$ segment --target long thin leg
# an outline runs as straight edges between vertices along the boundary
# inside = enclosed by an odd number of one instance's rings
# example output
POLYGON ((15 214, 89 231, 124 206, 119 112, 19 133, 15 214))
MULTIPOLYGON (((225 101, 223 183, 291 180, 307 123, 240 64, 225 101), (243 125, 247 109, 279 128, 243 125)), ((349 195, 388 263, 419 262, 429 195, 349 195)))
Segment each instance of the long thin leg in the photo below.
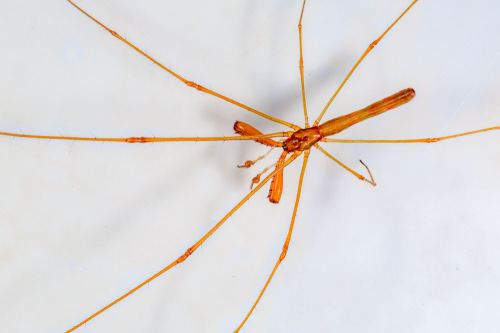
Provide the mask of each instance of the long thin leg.
MULTIPOLYGON (((319 150, 338 164, 351 173, 359 179, 367 182, 374 186, 376 186, 375 182, 374 182, 370 172, 368 168, 365 166, 368 170, 369 174, 370 173, 371 181, 367 179, 353 170, 348 167, 333 156, 330 154, 317 144, 313 146, 319 150)), ((364 165, 363 161, 361 163, 364 165)))
POLYGON ((349 143, 432 143, 463 136, 475 134, 488 131, 496 130, 500 130, 500 126, 495 126, 497 127, 492 127, 473 131, 456 134, 448 136, 433 138, 412 139, 392 140, 358 140, 338 139, 334 139, 324 138, 320 141, 326 142, 349 143))
POLYGON ((128 292, 113 301, 81 322, 66 332, 67 333, 71 332, 75 330, 103 312, 118 303, 149 283, 169 270, 173 267, 183 262, 200 246, 233 214, 251 197, 279 171, 286 167, 288 165, 300 155, 300 153, 294 153, 283 165, 283 167, 274 171, 263 180, 256 188, 251 191, 234 207, 211 229, 182 255, 176 260, 132 289, 128 292))
POLYGON ((290 137, 293 132, 280 132, 268 134, 227 137, 177 137, 167 138, 145 137, 112 138, 102 138, 82 137, 62 136, 40 135, 23 134, 4 132, 0 132, 0 135, 5 136, 27 138, 58 140, 81 141, 115 142, 136 143, 165 142, 175 142, 198 141, 230 141, 251 140, 255 140, 263 138, 280 137, 290 137))
POLYGON ((371 43, 347 75, 326 105, 319 116, 316 120, 313 126, 318 126, 318 125, 324 114, 328 108, 339 92, 350 77, 354 71, 362 61, 368 54, 378 43, 392 28, 410 9, 418 0, 414 0, 406 9, 377 39, 371 43))
POLYGON ((280 119, 270 116, 234 100, 197 84, 184 78, 163 65, 140 49, 133 44, 129 42, 117 33, 106 26, 86 12, 75 4, 70 0, 68 0, 71 4, 81 12, 105 29, 115 37, 125 43, 131 47, 136 51, 151 61, 155 64, 175 77, 187 85, 196 89, 214 96, 224 100, 256 114, 262 117, 267 119, 284 125, 296 130, 300 129, 300 127, 280 119))
POLYGON ((304 78, 303 54, 302 47, 302 21, 306 0, 304 0, 303 4, 299 21, 298 30, 299 28, 299 36, 300 52, 299 67, 301 80, 301 84, 302 96, 304 113, 305 121, 305 128, 309 127, 308 117, 306 103, 305 89, 304 78))
POLYGON ((304 155, 304 159, 300 176, 296 199, 291 221, 289 229, 283 248, 282 252, 271 273, 263 288, 258 297, 254 303, 252 307, 242 322, 238 327, 234 333, 238 332, 243 326, 250 316, 260 300, 266 290, 278 267, 281 262, 285 259, 287 251, 290 241, 294 225, 294 223, 298 207, 301 191, 303 179, 310 151, 311 150, 307 150, 304 155))
MULTIPOLYGON (((493 130, 500 130, 500 127, 492 127, 490 128, 482 129, 474 131, 456 134, 448 136, 443 137, 431 138, 399 140, 358 140, 336 139, 323 138, 321 141, 325 142, 348 143, 432 143, 454 138, 462 136, 470 135, 493 130)), ((361 161, 360 161, 367 169, 370 175, 371 181, 367 179, 348 167, 330 154, 317 144, 314 144, 315 147, 348 171, 354 175, 361 180, 366 181, 374 186, 376 186, 370 171, 366 165, 361 161)))
POLYGON ((370 176, 371 180, 372 181, 367 181, 370 183, 374 186, 376 186, 376 184, 374 180, 370 170, 366 164, 361 160, 359 160, 362 165, 366 168, 370 176))

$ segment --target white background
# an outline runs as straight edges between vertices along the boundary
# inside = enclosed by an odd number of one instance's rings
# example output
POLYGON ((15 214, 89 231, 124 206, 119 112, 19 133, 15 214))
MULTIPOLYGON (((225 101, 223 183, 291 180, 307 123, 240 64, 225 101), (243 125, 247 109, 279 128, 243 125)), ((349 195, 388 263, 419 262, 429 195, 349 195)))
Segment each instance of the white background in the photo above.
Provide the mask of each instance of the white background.
MULTIPOLYGON (((357 171, 366 174, 358 159, 369 165, 379 185, 374 188, 352 176, 315 150, 311 153, 295 229, 287 257, 245 328, 245 332, 496 332, 500 326, 500 282, 499 131, 433 144, 325 144, 330 152, 357 171)), ((176 259, 246 194, 251 178, 278 158, 279 151, 249 170, 236 169, 236 165, 261 155, 267 148, 251 142, 123 144, 0 138, 0 172, 0 328, 12 332, 63 332, 176 259)), ((65 1, 20 1, 0 4, 0 130, 38 134, 108 137, 151 136, 231 136, 234 120, 247 121, 266 133, 287 129, 182 84, 117 40, 65 1)), ((499 7, 495 1, 424 1, 420 1, 358 68, 324 119, 354 111, 407 87, 416 89, 416 98, 407 105, 349 129, 338 138, 378 139, 435 137, 499 125, 500 47, 497 41, 499 7)), ((298 20, 302 1, 84 1, 77 4, 182 76, 271 115, 303 125, 298 66, 298 20)), ((185 262, 86 325, 77 332, 233 332, 252 305, 280 253, 291 216, 301 161, 285 170, 285 192, 279 206, 267 203, 267 185, 185 262)), ((311 118, 317 115, 363 50, 403 11, 410 1, 309 1, 303 23, 307 97, 311 118)))

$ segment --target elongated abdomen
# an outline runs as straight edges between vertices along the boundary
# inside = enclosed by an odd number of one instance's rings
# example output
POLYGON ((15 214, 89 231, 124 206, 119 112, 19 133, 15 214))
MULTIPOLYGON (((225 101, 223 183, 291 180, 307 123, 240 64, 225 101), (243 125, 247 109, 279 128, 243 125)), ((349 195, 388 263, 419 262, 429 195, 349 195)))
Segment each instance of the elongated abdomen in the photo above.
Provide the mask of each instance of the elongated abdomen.
POLYGON ((375 116, 409 102, 415 95, 415 92, 413 88, 408 88, 372 104, 365 108, 337 118, 327 121, 319 126, 319 132, 324 137, 333 135, 342 131, 353 125, 366 119, 375 116))

